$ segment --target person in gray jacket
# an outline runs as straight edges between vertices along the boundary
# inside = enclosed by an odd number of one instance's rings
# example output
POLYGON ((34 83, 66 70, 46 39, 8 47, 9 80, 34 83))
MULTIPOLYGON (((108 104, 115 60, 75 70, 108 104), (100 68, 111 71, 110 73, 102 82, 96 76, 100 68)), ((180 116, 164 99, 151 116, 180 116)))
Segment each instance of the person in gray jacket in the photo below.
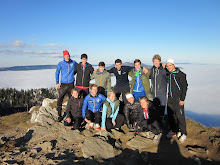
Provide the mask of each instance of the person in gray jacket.
POLYGON ((152 60, 154 65, 153 66, 151 69, 151 75, 150 73, 151 83, 151 90, 155 106, 159 106, 160 112, 160 114, 161 122, 164 116, 165 108, 167 100, 167 69, 162 66, 161 59, 160 55, 156 54, 157 55, 154 55, 152 60))

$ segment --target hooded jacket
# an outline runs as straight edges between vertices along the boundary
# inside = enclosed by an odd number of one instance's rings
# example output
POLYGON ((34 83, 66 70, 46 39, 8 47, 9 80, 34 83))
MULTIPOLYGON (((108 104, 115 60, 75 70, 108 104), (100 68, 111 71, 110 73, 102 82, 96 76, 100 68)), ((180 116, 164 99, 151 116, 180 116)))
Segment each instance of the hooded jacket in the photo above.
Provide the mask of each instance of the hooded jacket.
POLYGON ((72 95, 69 100, 67 105, 67 109, 66 111, 67 117, 72 117, 70 116, 75 117, 82 117, 82 111, 83 99, 77 99, 79 98, 75 99, 72 95))
POLYGON ((94 97, 90 94, 88 94, 85 98, 83 104, 82 111, 82 115, 85 120, 85 114, 87 109, 93 112, 94 113, 98 112, 102 110, 102 106, 103 102, 107 99, 106 98, 105 96, 101 94, 97 95, 94 97))
POLYGON ((151 78, 151 90, 152 94, 154 97, 161 96, 166 96, 167 90, 167 73, 168 71, 164 68, 163 67, 161 63, 159 67, 160 68, 156 68, 154 65, 151 69, 150 80, 151 78))
POLYGON ((58 63, 55 75, 56 77, 56 81, 57 85, 59 82, 59 78, 61 72, 61 83, 73 83, 75 79, 74 76, 75 67, 77 64, 77 62, 73 60, 70 59, 68 62, 64 60, 58 63))
POLYGON ((92 79, 90 80, 95 79, 95 84, 102 87, 109 92, 111 91, 111 78, 109 73, 105 70, 104 69, 103 73, 100 73, 98 68, 97 72, 92 74, 91 78, 92 79))
POLYGON ((168 90, 169 90, 168 96, 172 98, 179 99, 180 101, 184 101, 185 100, 188 84, 186 78, 186 74, 179 70, 181 69, 177 68, 175 69, 177 70, 168 73, 168 82, 169 86, 168 90))
POLYGON ((76 86, 90 87, 89 86, 90 78, 90 74, 91 76, 92 74, 94 70, 94 69, 91 64, 87 63, 86 62, 85 69, 83 69, 82 64, 82 62, 80 62, 80 63, 76 65, 75 70, 75 75, 77 72, 76 81, 76 86))

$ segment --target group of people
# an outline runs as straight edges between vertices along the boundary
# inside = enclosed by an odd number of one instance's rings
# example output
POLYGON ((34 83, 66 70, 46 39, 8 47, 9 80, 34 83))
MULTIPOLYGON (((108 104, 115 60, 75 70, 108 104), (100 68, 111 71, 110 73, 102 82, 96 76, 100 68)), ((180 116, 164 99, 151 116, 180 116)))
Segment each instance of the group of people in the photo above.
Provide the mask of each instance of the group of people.
POLYGON ((66 111, 66 118, 64 122, 65 126, 71 126, 71 129, 79 129, 83 121, 87 122, 90 129, 95 129, 103 131, 111 131, 113 128, 120 131, 121 126, 126 122, 128 129, 134 129, 137 135, 141 132, 147 132, 147 138, 150 138, 152 133, 154 133, 153 141, 158 142, 162 132, 162 121, 164 117, 165 108, 167 105, 167 111, 170 131, 167 135, 168 139, 174 136, 177 136, 180 142, 184 142, 187 136, 184 109, 184 101, 186 96, 187 86, 188 86, 185 73, 176 68, 173 59, 168 59, 165 65, 161 63, 161 57, 158 55, 154 55, 153 60, 153 66, 150 70, 141 66, 141 62, 138 58, 134 62, 134 67, 126 66, 122 65, 122 61, 119 59, 115 59, 115 66, 109 70, 105 70, 105 62, 99 62, 99 67, 95 70, 87 61, 89 57, 85 54, 81 54, 81 62, 78 63, 70 58, 70 53, 66 50, 62 52, 64 60, 58 63, 56 73, 56 79, 57 89, 59 89, 59 97, 57 103, 58 118, 56 122, 60 122, 63 120, 62 111, 62 103, 65 95, 68 94, 69 98, 66 111), (116 84, 112 90, 110 73, 112 73, 116 76, 116 84), (90 80, 95 79, 95 83, 90 85, 90 80), (131 82, 129 83, 128 75, 131 77, 131 82), (76 84, 75 81, 75 73, 76 75, 76 84), (168 90, 168 98, 167 95, 167 88, 168 90))

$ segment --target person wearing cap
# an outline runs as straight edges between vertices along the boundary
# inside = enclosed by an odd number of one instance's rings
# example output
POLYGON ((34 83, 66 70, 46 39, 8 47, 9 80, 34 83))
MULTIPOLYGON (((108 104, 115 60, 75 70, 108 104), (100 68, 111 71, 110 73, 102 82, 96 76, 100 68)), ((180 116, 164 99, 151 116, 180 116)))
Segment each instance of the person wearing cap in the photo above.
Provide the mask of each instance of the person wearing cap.
POLYGON ((107 92, 108 94, 111 90, 111 79, 110 75, 105 69, 105 63, 101 61, 100 63, 99 61, 99 67, 97 71, 92 74, 91 78, 92 79, 90 80, 95 79, 95 84, 98 85, 98 93, 103 94, 101 95, 107 96, 107 92))
POLYGON ((133 95, 130 93, 126 93, 126 96, 127 102, 124 107, 124 111, 123 111, 125 116, 125 120, 128 128, 130 129, 133 127, 134 129, 137 121, 137 118, 139 114, 139 112, 138 108, 140 108, 140 104, 139 101, 135 100, 133 95), (131 126, 132 124, 132 127, 131 126))
POLYGON ((134 68, 129 72, 129 76, 132 77, 131 83, 130 84, 131 88, 131 92, 132 92, 136 100, 139 100, 142 96, 146 96, 149 100, 153 100, 150 89, 149 74, 150 76, 151 71, 150 71, 146 74, 144 73, 143 68, 142 66, 141 68, 141 61, 138 59, 137 58, 134 62, 134 68))
POLYGON ((166 68, 165 69, 161 62, 161 58, 160 55, 156 54, 157 55, 154 55, 152 60, 154 65, 153 66, 151 69, 150 80, 151 78, 151 91, 153 98, 154 102, 158 107, 159 105, 160 112, 160 116, 161 120, 160 122, 162 125, 162 121, 164 117, 165 108, 167 99, 167 83, 168 79, 167 76, 167 72, 168 72, 166 68))
POLYGON ((90 65, 87 61, 88 57, 87 54, 83 54, 81 55, 81 59, 82 63, 81 61, 80 63, 76 65, 75 70, 75 74, 77 74, 76 77, 76 88, 79 94, 79 96, 85 98, 89 93, 89 87, 90 77, 92 74, 94 70, 94 69, 91 64, 90 65))
POLYGON ((169 87, 167 107, 167 111, 170 125, 170 131, 167 135, 168 139, 176 135, 177 133, 177 138, 178 136, 180 142, 183 143, 186 139, 187 134, 186 130, 186 126, 184 108, 184 102, 186 95, 187 90, 187 86, 188 86, 186 78, 186 74, 181 71, 180 70, 180 69, 175 67, 174 60, 172 59, 167 59, 166 66, 169 72, 169 76, 168 81, 169 87))
POLYGON ((58 117, 57 122, 63 121, 62 120, 62 103, 65 95, 68 94, 69 98, 71 97, 71 91, 74 87, 74 80, 75 82, 74 73, 75 67, 77 64, 77 62, 71 59, 70 60, 70 55, 68 51, 66 50, 63 51, 63 56, 64 60, 58 63, 57 68, 55 74, 56 80, 56 84, 57 88, 59 91, 59 96, 57 101, 57 105, 58 117), (60 77, 60 73, 61 75, 61 80, 60 77), (60 84, 61 82, 61 86, 60 84))

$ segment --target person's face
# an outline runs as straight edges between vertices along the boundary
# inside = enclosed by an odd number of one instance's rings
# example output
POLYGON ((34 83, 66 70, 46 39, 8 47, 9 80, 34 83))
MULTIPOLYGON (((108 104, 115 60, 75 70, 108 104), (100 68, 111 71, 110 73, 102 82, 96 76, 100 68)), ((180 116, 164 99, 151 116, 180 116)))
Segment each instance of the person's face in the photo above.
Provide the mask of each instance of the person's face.
POLYGON ((138 62, 137 61, 134 65, 136 70, 138 71, 141 70, 141 64, 138 62))
POLYGON ((110 101, 113 102, 115 101, 116 97, 114 93, 112 93, 109 97, 110 101))
POLYGON ((77 91, 73 91, 72 94, 72 95, 74 98, 78 98, 78 92, 77 91))
POLYGON ((91 95, 94 96, 96 95, 98 90, 97 87, 92 87, 90 93, 91 91, 91 95))
POLYGON ((99 71, 102 72, 104 71, 105 67, 103 66, 99 66, 99 71))
POLYGON ((130 104, 133 104, 134 102, 134 97, 131 97, 127 99, 130 104))
POLYGON ((83 65, 85 65, 87 61, 87 59, 86 58, 82 58, 81 60, 83 65))
POLYGON ((140 102, 141 107, 144 109, 148 107, 149 103, 149 102, 144 99, 141 99, 140 102))
POLYGON ((115 63, 115 67, 117 70, 121 70, 122 63, 115 63))
POLYGON ((175 65, 171 63, 166 63, 166 66, 169 72, 175 71, 175 65))
POLYGON ((69 55, 65 55, 64 58, 64 60, 68 62, 70 60, 70 56, 69 55))
POLYGON ((159 68, 161 61, 157 59, 155 59, 154 58, 153 63, 156 68, 159 68))

